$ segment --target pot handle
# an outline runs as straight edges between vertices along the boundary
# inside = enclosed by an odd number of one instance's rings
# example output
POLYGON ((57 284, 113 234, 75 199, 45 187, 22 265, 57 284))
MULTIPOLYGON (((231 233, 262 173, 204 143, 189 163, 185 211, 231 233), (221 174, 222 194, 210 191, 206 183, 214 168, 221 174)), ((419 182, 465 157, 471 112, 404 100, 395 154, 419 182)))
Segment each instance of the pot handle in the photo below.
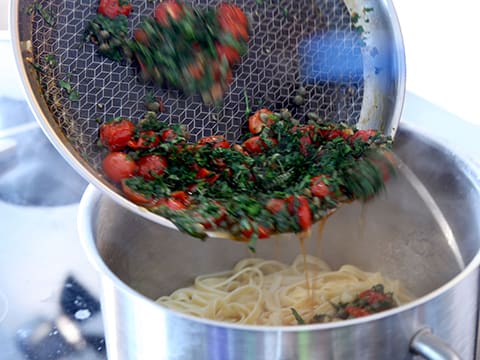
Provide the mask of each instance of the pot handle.
POLYGON ((430 328, 423 328, 415 334, 410 343, 410 351, 425 358, 429 360, 461 360, 461 357, 446 343, 438 337, 433 334, 430 328))

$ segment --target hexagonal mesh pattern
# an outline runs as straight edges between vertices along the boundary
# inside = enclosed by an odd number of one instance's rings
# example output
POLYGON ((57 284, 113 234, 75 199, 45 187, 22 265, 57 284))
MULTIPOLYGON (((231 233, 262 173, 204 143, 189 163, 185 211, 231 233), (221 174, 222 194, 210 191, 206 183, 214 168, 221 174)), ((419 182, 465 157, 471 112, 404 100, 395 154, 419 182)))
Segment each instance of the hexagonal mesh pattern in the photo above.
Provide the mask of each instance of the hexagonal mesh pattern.
MULTIPOLYGON (((97 2, 88 0, 53 0, 38 2, 56 17, 55 27, 49 26, 39 14, 34 15, 32 39, 35 61, 45 67, 47 54, 54 54, 59 65, 39 75, 52 111, 63 132, 82 156, 98 169, 102 150, 97 146, 99 121, 121 116, 137 122, 146 112, 143 100, 147 93, 152 93, 163 100, 166 109, 159 116, 160 120, 185 124, 194 139, 213 134, 224 134, 229 140, 238 140, 245 122, 246 96, 253 110, 265 106, 277 110, 288 106, 299 118, 312 110, 328 120, 356 123, 361 110, 363 90, 363 80, 361 52, 362 40, 343 1, 339 0, 314 1, 310 0, 282 1, 262 0, 231 0, 250 16, 252 29, 248 53, 234 69, 234 80, 221 106, 205 106, 198 95, 187 97, 175 90, 166 90, 143 84, 138 79, 137 69, 131 65, 116 63, 98 55, 93 44, 83 42, 83 32, 89 20, 95 15, 97 2), (305 105, 293 108, 291 100, 300 85, 306 88, 305 105), (66 91, 58 86, 58 79, 67 80, 79 95, 78 100, 70 101, 66 91)), ((129 18, 131 32, 140 22, 142 17, 152 15, 155 2, 133 0, 134 11, 129 18)), ((196 0, 190 2, 195 6, 216 6, 218 1, 196 0)))

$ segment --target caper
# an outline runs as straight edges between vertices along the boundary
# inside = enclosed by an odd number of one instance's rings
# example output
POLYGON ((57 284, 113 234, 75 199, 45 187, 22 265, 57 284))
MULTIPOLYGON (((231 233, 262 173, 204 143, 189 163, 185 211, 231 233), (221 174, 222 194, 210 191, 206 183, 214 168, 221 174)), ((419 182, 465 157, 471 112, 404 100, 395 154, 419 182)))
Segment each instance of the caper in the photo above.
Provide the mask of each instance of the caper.
POLYGON ((281 117, 282 119, 287 121, 291 119, 291 114, 288 109, 283 109, 280 111, 281 117))
POLYGON ((308 113, 307 114, 308 121, 309 120, 317 122, 319 119, 319 115, 317 113, 313 112, 310 112, 308 113))
POLYGON ((305 101, 304 97, 300 95, 296 95, 293 99, 293 103, 297 106, 299 106, 303 105, 305 101))
POLYGON ((261 112, 263 113, 260 113, 260 118, 262 122, 267 122, 269 119, 269 114, 265 113, 261 112))
POLYGON ((121 45, 122 43, 119 39, 115 38, 110 41, 110 45, 113 47, 117 47, 121 45))
POLYGON ((128 46, 124 46, 122 49, 124 54, 127 59, 132 59, 133 55, 131 50, 128 46))
POLYGON ((159 102, 155 101, 154 102, 150 102, 146 103, 146 106, 147 110, 154 112, 159 112, 160 108, 160 106, 159 102))
POLYGON ((98 32, 100 31, 100 27, 99 24, 95 23, 93 23, 92 22, 91 27, 94 32, 98 32))
POLYGON ((304 97, 307 95, 307 91, 305 87, 304 88, 303 86, 298 88, 296 93, 301 96, 304 97))
POLYGON ((99 51, 105 53, 109 51, 110 51, 110 46, 106 43, 101 43, 99 47, 99 51))
POLYGON ((99 33, 99 37, 101 40, 105 40, 109 39, 111 35, 110 34, 107 30, 101 30, 99 33))

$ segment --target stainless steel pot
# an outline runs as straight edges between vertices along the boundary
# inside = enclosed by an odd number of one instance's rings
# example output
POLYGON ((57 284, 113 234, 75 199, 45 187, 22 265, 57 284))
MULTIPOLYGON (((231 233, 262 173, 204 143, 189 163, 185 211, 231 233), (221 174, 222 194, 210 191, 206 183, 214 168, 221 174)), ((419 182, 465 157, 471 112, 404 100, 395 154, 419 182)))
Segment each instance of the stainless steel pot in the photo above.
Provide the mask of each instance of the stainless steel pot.
MULTIPOLYGON (((474 359, 477 324, 480 232, 480 171, 475 165, 407 124, 403 124, 395 143, 395 150, 401 161, 401 174, 388 184, 386 193, 363 207, 359 203, 345 206, 329 220, 325 229, 321 249, 322 257, 335 267, 345 263, 352 263, 368 271, 380 271, 389 277, 401 279, 418 299, 401 307, 365 318, 328 324, 281 327, 241 326, 195 318, 177 313, 156 304, 151 300, 188 284, 196 275, 229 269, 239 259, 248 256, 246 245, 213 238, 203 242, 156 224, 125 209, 91 187, 85 193, 80 207, 79 230, 85 249, 101 276, 103 291, 102 301, 108 353, 110 359, 323 359, 410 359, 419 354, 431 359, 474 359)), ((299 252, 298 242, 287 239, 262 241, 257 251, 260 256, 289 261, 299 252)), ((307 246, 307 251, 316 254, 318 250, 315 231, 307 246)))

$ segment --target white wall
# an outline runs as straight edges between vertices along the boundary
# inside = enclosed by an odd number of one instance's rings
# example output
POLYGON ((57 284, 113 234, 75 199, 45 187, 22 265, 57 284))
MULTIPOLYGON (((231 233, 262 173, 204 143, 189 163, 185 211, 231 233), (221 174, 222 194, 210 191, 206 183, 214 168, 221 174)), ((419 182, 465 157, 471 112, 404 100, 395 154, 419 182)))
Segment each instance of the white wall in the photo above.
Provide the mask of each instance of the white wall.
POLYGON ((439 0, 394 0, 402 29, 406 49, 407 69, 407 89, 412 92, 451 112, 468 121, 480 124, 480 50, 478 17, 480 13, 480 6, 477 0, 457 0, 453 1, 439 0))

